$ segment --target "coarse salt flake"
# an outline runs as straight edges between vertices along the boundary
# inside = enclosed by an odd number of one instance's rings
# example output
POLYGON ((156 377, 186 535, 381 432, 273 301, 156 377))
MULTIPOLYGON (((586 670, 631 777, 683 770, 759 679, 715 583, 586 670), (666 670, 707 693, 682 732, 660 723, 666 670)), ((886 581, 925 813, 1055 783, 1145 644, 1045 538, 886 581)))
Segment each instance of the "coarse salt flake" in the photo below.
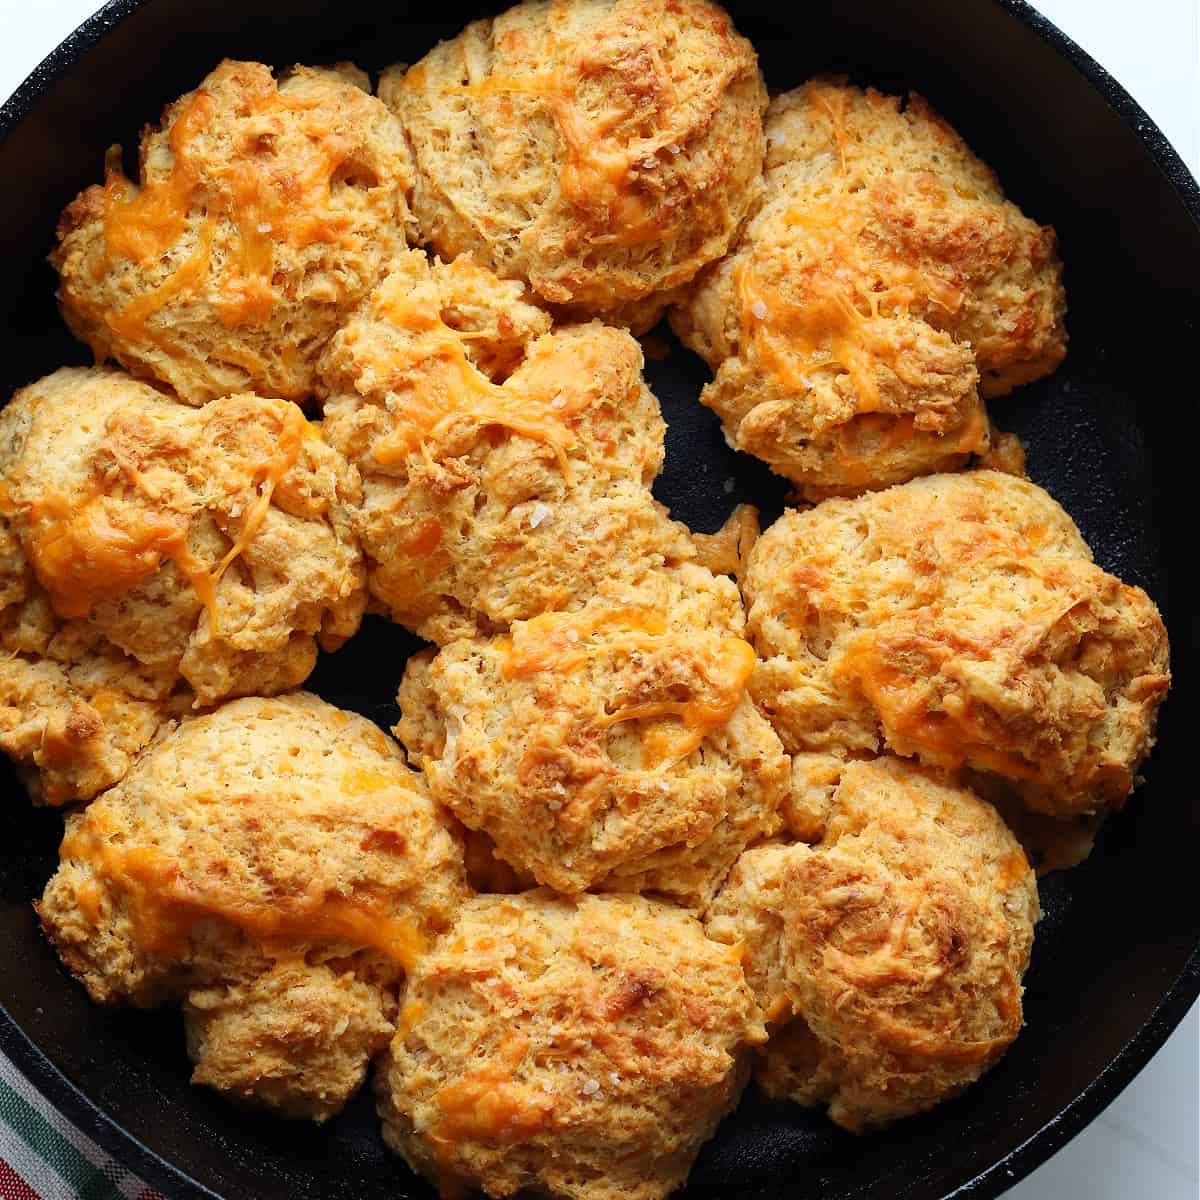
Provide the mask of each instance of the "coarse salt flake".
POLYGON ((768 314, 768 310, 766 304, 761 300, 755 300, 751 307, 751 311, 754 317, 759 320, 765 320, 768 314))
POLYGON ((724 480, 722 486, 725 493, 730 494, 734 491, 735 485, 735 481, 733 477, 729 477, 724 480))
POLYGON ((566 630, 566 638, 569 643, 576 643, 581 639, 578 630, 572 629, 566 630))
POLYGON ((529 517, 529 523, 530 527, 536 529, 546 521, 550 516, 551 509, 541 501, 534 505, 529 517))

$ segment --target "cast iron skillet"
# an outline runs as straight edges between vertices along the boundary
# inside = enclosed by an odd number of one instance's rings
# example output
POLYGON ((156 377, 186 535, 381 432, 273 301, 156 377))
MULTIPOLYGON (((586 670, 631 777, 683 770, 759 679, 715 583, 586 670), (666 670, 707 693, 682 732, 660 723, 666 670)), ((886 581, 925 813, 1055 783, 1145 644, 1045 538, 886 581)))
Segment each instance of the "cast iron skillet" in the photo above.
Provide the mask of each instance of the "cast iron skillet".
MULTIPOLYGON (((749 1096, 698 1160, 686 1195, 699 1198, 994 1197, 1095 1118, 1154 1053, 1200 992, 1200 908, 1195 899, 1195 855, 1200 833, 1193 774, 1198 649, 1192 464, 1200 373, 1196 280, 1200 278, 1200 190, 1156 127, 1107 73, 1020 0, 865 0, 810 3, 731 4, 739 27, 756 42, 771 87, 790 88, 818 70, 840 70, 885 89, 921 89, 997 170, 1009 193, 1030 213, 1057 226, 1068 271, 1070 356, 1055 376, 994 405, 994 416, 1027 439, 1030 473, 1072 512, 1103 566, 1147 588, 1163 610, 1172 636, 1175 684, 1143 786, 1082 869, 1043 881, 1045 913, 1027 980, 1026 1031, 999 1066, 960 1099, 875 1137, 853 1138, 812 1113, 749 1096)), ((29 903, 53 869, 61 816, 31 809, 7 766, 0 777, 0 1046, 92 1138, 174 1197, 354 1199, 424 1197, 432 1193, 382 1148, 366 1093, 323 1129, 238 1113, 204 1090, 190 1087, 179 1014, 111 1013, 91 1006, 39 935, 29 903)), ((86 361, 56 319, 47 254, 58 211, 81 188, 99 177, 105 148, 116 139, 131 147, 139 127, 227 55, 284 64, 352 58, 370 68, 418 56, 488 8, 476 3, 338 0, 114 0, 59 47, 0 110, 0 262, 0 396, 65 362, 86 361)), ((760 464, 726 450, 712 415, 694 402, 705 371, 680 348, 647 370, 670 423, 667 466, 657 490, 677 515, 699 529, 714 529, 736 499, 754 501, 772 519, 785 490, 760 464)), ((358 638, 319 665, 310 687, 389 726, 395 686, 415 639, 374 618, 358 638)))

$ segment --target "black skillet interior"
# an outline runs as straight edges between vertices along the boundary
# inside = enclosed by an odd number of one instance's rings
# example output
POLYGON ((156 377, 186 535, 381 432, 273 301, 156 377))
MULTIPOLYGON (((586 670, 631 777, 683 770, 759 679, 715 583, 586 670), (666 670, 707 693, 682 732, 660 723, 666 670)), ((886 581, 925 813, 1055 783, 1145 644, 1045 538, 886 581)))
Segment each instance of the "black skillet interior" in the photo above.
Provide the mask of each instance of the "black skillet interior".
MULTIPOLYGON (((1144 786, 1083 868, 1044 881, 1044 919, 1027 981, 1026 1031, 1002 1064, 962 1098, 879 1136, 855 1140, 814 1114, 749 1097, 700 1157, 686 1195, 698 1198, 996 1196, 1092 1118, 1146 1060, 1200 991, 1200 907, 1195 902, 1193 856, 1200 834, 1188 756, 1197 698, 1197 579, 1189 547, 1197 514, 1189 469, 1200 379, 1196 281, 1200 276, 1200 193, 1154 128, 1113 82, 1018 0, 859 0, 853 5, 813 0, 806 4, 731 4, 740 27, 756 43, 770 87, 788 89, 816 71, 842 71, 886 89, 918 88, 958 126, 1026 211, 1057 227, 1069 276, 1071 354, 1055 376, 993 406, 998 422, 1026 439, 1030 473, 1073 513, 1104 566, 1146 587, 1167 614, 1176 679, 1144 786)), ((13 775, 4 767, 0 862, 1 1044, 85 1129, 173 1196, 380 1198, 430 1195, 379 1143, 367 1095, 320 1130, 238 1113, 190 1085, 178 1014, 107 1013, 90 1006, 39 936, 29 904, 54 866, 60 817, 30 810, 13 775)), ((10 282, 1 291, 0 395, 65 362, 85 361, 54 313, 52 272, 43 262, 61 206, 100 174, 104 148, 116 139, 131 147, 139 127, 226 55, 284 64, 352 58, 370 68, 417 57, 481 12, 479 4, 447 0, 435 6, 356 0, 119 0, 59 52, 0 116, 0 176, 5 181, 0 247, 10 282)), ((705 369, 680 348, 647 370, 671 427, 659 496, 696 529, 715 529, 735 500, 753 501, 774 517, 785 490, 763 467, 726 449, 712 415, 695 403, 705 369)), ((311 686, 331 700, 391 725, 394 687, 415 639, 374 618, 358 638, 319 665, 311 686)))

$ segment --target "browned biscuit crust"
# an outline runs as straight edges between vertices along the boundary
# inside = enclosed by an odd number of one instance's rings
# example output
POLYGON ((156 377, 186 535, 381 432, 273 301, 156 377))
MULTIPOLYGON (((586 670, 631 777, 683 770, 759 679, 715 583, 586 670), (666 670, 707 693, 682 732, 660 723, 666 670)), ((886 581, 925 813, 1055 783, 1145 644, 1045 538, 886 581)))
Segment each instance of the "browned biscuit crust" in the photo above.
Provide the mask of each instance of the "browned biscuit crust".
POLYGON ((774 1032, 759 1065, 758 1078, 767 1093, 810 1105, 827 1105, 833 1121, 859 1132, 929 1108, 974 1081, 998 1059, 1022 1027, 1021 980, 1028 963, 1039 907, 1034 876, 1019 845, 992 808, 969 792, 899 759, 844 763, 835 781, 821 839, 815 844, 771 845, 745 853, 707 916, 709 936, 742 947, 749 981, 774 1032))
POLYGON ((869 755, 884 747, 946 769, 968 768, 1003 780, 1032 809, 1063 818, 1119 806, 1136 783, 1137 768, 1152 745, 1156 711, 1169 686, 1167 634, 1150 597, 1098 568, 1070 517, 1040 487, 1013 475, 978 471, 927 478, 852 500, 829 500, 806 512, 788 512, 755 545, 746 579, 750 635, 762 659, 750 687, 790 751, 869 755))
POLYGON ((536 295, 580 318, 596 315, 643 330, 654 324, 674 289, 690 280, 702 266, 722 256, 756 197, 763 156, 762 114, 767 100, 753 49, 734 29, 724 9, 705 0, 528 0, 496 17, 473 23, 456 38, 442 43, 411 69, 384 73, 379 95, 400 115, 414 151, 418 175, 413 203, 423 238, 446 259, 470 251, 505 277, 526 280, 536 295))
POLYGON ((115 369, 63 369, 18 392, 0 415, 0 648, 0 748, 41 772, 36 794, 52 803, 84 799, 117 780, 163 718, 194 702, 206 706, 230 695, 279 692, 302 683, 315 662, 318 639, 331 650, 356 630, 365 604, 364 569, 348 516, 360 490, 357 476, 293 404, 246 395, 225 397, 194 410, 115 369))
POLYGON ((956 468, 989 448, 988 423, 981 400, 1053 370, 1065 353, 1064 295, 1053 230, 1036 225, 1005 199, 991 172, 923 99, 890 97, 820 78, 774 99, 767 115, 766 198, 727 257, 707 271, 672 316, 675 329, 716 373, 701 398, 721 416, 730 444, 761 457, 813 499, 883 487, 923 474, 956 468))
POLYGON ((536 891, 515 897, 482 896, 465 905, 454 928, 418 966, 406 986, 399 1027, 376 1080, 385 1141, 446 1190, 475 1186, 498 1198, 526 1189, 571 1200, 661 1200, 683 1183, 696 1152, 736 1102, 745 1078, 745 1047, 763 1038, 736 953, 706 938, 698 920, 679 909, 637 896, 583 896, 572 899, 536 891))
POLYGON ((620 588, 599 595, 576 613, 550 613, 513 625, 507 637, 456 640, 434 657, 412 659, 399 693, 403 717, 396 730, 425 775, 432 791, 469 828, 483 830, 495 843, 497 855, 539 882, 567 893, 591 889, 660 892, 702 909, 743 848, 778 829, 777 809, 787 781, 787 762, 777 738, 744 691, 755 661, 752 648, 741 639, 742 615, 735 586, 693 565, 650 577, 638 589, 620 588))
POLYGON ((602 582, 630 579, 695 556, 686 528, 670 520, 649 489, 663 461, 664 424, 656 401, 641 377, 641 348, 626 332, 594 322, 550 331, 550 318, 523 299, 523 288, 462 257, 443 265, 414 250, 397 258, 383 282, 332 342, 321 362, 327 439, 362 473, 363 497, 353 516, 367 559, 371 596, 395 619, 439 644, 479 632, 494 632, 545 611, 579 606, 602 582))
POLYGON ((396 988, 405 971, 450 922, 466 894, 461 845, 394 743, 369 722, 301 692, 284 698, 236 700, 161 735, 120 783, 68 818, 58 867, 38 907, 44 931, 97 1003, 147 1006, 184 999, 197 1080, 251 1103, 321 1120, 335 1112, 363 1078, 368 1058, 382 1047, 392 1030, 396 988))
POLYGON ((52 262, 60 274, 60 309, 73 332, 92 347, 99 361, 114 357, 131 371, 167 383, 190 404, 244 391, 301 401, 312 391, 315 358, 350 310, 377 282, 388 259, 405 245, 413 167, 400 123, 369 91, 367 76, 350 65, 332 69, 295 68, 277 81, 261 63, 224 61, 199 86, 165 109, 160 125, 145 128, 139 149, 140 183, 124 177, 118 147, 110 153, 105 183, 88 188, 62 213, 52 262))

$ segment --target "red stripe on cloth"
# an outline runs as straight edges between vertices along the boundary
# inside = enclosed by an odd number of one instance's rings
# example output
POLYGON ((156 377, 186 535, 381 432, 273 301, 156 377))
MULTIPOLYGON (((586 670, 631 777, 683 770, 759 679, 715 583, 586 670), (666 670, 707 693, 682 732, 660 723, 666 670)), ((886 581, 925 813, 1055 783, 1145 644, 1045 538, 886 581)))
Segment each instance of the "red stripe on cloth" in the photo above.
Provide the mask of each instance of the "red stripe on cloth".
MULTIPOLYGON (((153 1188, 145 1187, 138 1195, 137 1200, 167 1200, 164 1196, 153 1188)), ((2 1200, 8 1200, 5 1196, 2 1200)))
POLYGON ((41 1200, 41 1196, 24 1180, 6 1160, 0 1157, 0 1200, 41 1200))

